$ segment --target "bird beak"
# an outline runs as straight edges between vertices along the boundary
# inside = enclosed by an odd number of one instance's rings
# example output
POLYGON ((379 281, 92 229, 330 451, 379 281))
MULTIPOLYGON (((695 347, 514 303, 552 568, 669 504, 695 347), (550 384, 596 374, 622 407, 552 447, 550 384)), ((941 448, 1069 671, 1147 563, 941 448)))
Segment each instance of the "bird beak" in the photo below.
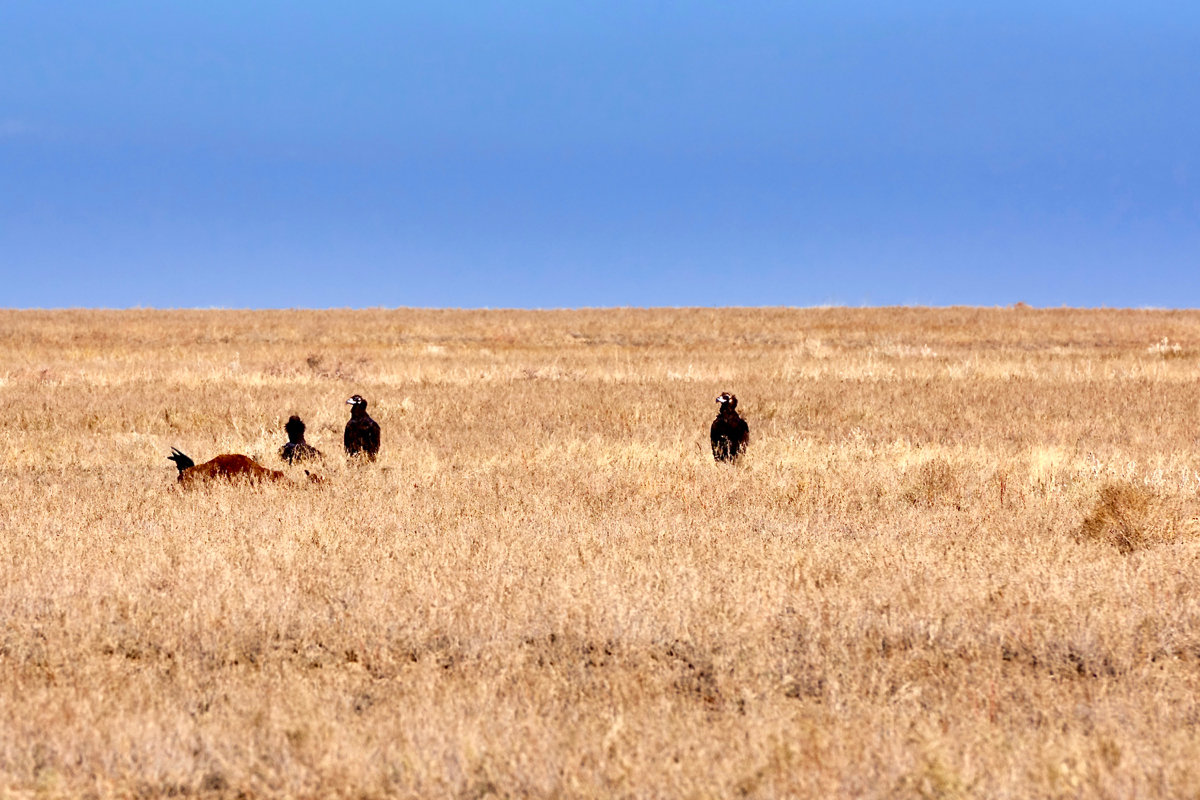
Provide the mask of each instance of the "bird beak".
POLYGON ((716 398, 715 397, 715 401, 722 404, 726 402, 726 401, 723 395, 716 398))
POLYGON ((354 401, 352 398, 346 400, 346 404, 354 405, 354 401))

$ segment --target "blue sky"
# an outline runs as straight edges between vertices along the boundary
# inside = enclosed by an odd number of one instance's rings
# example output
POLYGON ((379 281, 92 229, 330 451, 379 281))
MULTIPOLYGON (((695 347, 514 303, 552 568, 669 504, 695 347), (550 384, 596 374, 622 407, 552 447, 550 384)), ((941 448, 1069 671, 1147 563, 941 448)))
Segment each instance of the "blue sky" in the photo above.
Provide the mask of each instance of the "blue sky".
POLYGON ((1193 307, 1200 302, 1200 5, 1162 2, 719 2, 237 3, 0 1, 0 307, 320 307, 341 306, 562 307, 628 305, 1005 304, 1193 307))

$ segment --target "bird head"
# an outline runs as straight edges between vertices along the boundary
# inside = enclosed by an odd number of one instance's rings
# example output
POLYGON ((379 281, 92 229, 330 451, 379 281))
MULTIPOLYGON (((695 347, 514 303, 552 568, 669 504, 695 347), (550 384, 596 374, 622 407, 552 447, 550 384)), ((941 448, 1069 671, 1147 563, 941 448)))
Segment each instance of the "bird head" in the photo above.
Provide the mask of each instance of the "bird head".
POLYGON ((716 402, 721 405, 722 412, 726 409, 735 410, 738 402, 736 396, 728 392, 724 392, 716 398, 716 402))
POLYGON ((364 398, 357 394, 354 395, 345 401, 346 403, 355 407, 355 409, 360 409, 364 410, 367 406, 367 402, 364 398))
POLYGON ((305 424, 297 415, 292 415, 285 425, 285 430, 291 442, 302 442, 306 428, 305 424))

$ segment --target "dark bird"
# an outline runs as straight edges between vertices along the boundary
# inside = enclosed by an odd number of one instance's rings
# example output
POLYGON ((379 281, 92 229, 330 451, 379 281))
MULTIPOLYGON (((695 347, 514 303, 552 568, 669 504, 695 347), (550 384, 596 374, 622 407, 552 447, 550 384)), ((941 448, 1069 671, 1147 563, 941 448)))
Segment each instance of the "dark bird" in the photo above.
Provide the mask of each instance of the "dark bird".
POLYGON ((174 447, 168 459, 174 462, 179 471, 178 482, 186 488, 201 482, 220 480, 232 481, 239 479, 252 483, 258 483, 264 481, 288 481, 287 476, 282 472, 265 468, 247 456, 239 454, 223 454, 197 466, 191 458, 174 447))
POLYGON ((306 427, 303 421, 297 415, 292 415, 285 425, 285 430, 288 436, 288 442, 280 449, 280 458, 289 464, 293 464, 323 459, 322 453, 305 441, 304 435, 306 427))
POLYGON ((380 446, 380 426, 366 413, 367 401, 359 395, 355 394, 345 402, 352 406, 350 419, 347 423, 344 433, 344 444, 347 454, 353 457, 362 455, 375 462, 380 446))
POLYGON ((738 402, 736 396, 724 391, 715 401, 720 404, 720 410, 710 429, 710 439, 714 459, 719 462, 723 461, 732 463, 736 461, 749 442, 749 429, 746 421, 739 416, 736 410, 738 402))

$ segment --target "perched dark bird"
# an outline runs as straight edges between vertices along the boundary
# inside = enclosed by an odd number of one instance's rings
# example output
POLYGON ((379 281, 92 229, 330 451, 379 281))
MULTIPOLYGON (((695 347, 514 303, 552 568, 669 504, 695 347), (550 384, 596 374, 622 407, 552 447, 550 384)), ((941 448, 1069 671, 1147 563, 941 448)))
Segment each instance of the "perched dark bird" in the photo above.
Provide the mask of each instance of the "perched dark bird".
POLYGON ((297 415, 292 415, 285 425, 285 430, 288 436, 288 442, 280 449, 280 458, 289 464, 302 463, 300 462, 319 460, 323 457, 322 453, 305 441, 304 435, 306 427, 303 421, 297 415))
POLYGON ((186 488, 201 482, 221 479, 230 481, 242 479, 255 484, 264 481, 288 481, 287 476, 283 472, 267 469, 245 455, 237 454, 223 454, 197 466, 190 457, 173 447, 172 454, 167 458, 174 462, 179 470, 178 481, 186 488))
POLYGON ((724 391, 715 401, 720 404, 720 410, 710 429, 710 438, 713 455, 716 461, 735 462, 749 442, 749 429, 747 423, 737 413, 737 397, 724 391))
POLYGON ((375 462, 380 446, 380 426, 366 413, 367 401, 359 395, 355 394, 345 402, 352 406, 350 419, 347 423, 344 433, 344 444, 347 454, 351 456, 363 456, 375 462))

